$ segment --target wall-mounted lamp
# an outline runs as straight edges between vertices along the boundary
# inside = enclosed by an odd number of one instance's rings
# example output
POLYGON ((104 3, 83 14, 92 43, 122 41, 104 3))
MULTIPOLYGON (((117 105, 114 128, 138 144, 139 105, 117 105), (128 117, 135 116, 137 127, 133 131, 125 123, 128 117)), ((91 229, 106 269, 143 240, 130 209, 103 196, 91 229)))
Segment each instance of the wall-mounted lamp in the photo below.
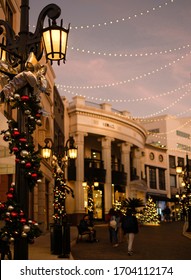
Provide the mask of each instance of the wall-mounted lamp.
POLYGON ((52 153, 52 148, 53 142, 51 138, 47 138, 44 140, 45 144, 45 145, 42 149, 42 157, 46 159, 50 158, 52 153))
POLYGON ((66 143, 66 147, 65 145, 64 149, 66 152, 66 156, 67 154, 68 158, 72 159, 76 159, 77 157, 77 147, 74 145, 75 141, 74 143, 74 138, 71 136, 70 136, 66 143))

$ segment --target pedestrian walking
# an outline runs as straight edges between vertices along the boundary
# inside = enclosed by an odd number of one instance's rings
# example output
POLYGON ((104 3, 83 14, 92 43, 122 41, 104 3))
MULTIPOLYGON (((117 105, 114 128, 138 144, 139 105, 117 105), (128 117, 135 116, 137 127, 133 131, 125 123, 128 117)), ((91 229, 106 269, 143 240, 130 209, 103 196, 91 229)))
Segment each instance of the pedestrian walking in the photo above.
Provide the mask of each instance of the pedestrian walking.
POLYGON ((171 220, 171 211, 168 205, 167 205, 163 211, 162 210, 164 217, 164 221, 166 222, 170 222, 171 220))
POLYGON ((122 227, 124 234, 125 235, 127 236, 128 248, 128 255, 133 255, 133 244, 135 236, 139 231, 138 227, 138 223, 137 219, 133 213, 132 209, 128 209, 125 216, 122 219, 122 227))
POLYGON ((117 212, 117 211, 114 210, 114 208, 111 208, 108 214, 108 221, 109 235, 110 241, 113 246, 113 247, 117 247, 119 246, 118 239, 118 232, 120 224, 120 217, 117 212))

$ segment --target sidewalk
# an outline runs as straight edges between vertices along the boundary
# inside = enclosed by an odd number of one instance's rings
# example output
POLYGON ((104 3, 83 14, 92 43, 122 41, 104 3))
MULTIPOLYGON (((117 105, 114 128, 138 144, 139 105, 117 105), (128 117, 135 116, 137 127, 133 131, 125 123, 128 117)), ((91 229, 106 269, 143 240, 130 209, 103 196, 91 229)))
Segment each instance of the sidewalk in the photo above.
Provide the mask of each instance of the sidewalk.
MULTIPOLYGON (((29 244, 29 260, 63 260, 62 258, 58 258, 58 255, 51 254, 50 247, 50 232, 46 232, 48 233, 43 234, 35 240, 34 244, 29 244)), ((72 226, 70 227, 70 231, 71 249, 76 242, 77 234, 78 234, 76 226, 72 226)), ((70 256, 68 259, 72 260, 73 258, 71 253, 70 252, 70 256)), ((66 260, 66 258, 63 259, 66 260)))

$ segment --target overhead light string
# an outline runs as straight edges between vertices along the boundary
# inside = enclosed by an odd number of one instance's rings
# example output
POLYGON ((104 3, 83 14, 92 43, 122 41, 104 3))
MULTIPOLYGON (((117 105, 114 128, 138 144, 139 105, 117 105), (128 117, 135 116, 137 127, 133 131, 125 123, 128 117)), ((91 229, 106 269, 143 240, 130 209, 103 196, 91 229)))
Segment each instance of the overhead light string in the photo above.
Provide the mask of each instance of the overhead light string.
MULTIPOLYGON (((134 82, 141 79, 148 77, 164 70, 181 61, 187 57, 191 54, 191 50, 190 52, 185 54, 178 58, 162 66, 150 71, 135 77, 130 78, 127 80, 119 81, 106 84, 98 85, 90 85, 78 86, 66 85, 56 84, 57 88, 61 90, 64 88, 64 89, 71 90, 91 90, 103 88, 107 88, 116 86, 120 86, 131 82, 134 82)), ((76 95, 78 95, 77 93, 76 95)))
POLYGON ((119 58, 134 58, 139 57, 137 58, 152 56, 164 55, 183 50, 187 48, 190 48, 190 44, 188 44, 176 48, 172 48, 167 50, 152 51, 137 53, 115 53, 99 51, 81 49, 77 47, 70 47, 70 50, 79 52, 83 54, 94 55, 106 57, 119 58))
POLYGON ((83 30, 96 28, 107 27, 111 25, 122 23, 127 21, 136 19, 136 18, 144 16, 149 14, 153 12, 155 12, 161 9, 170 5, 170 4, 174 4, 175 0, 170 0, 166 2, 165 2, 150 9, 148 9, 144 11, 139 12, 131 16, 125 17, 118 19, 111 20, 103 22, 104 23, 98 23, 89 25, 73 26, 70 27, 71 30, 83 30))

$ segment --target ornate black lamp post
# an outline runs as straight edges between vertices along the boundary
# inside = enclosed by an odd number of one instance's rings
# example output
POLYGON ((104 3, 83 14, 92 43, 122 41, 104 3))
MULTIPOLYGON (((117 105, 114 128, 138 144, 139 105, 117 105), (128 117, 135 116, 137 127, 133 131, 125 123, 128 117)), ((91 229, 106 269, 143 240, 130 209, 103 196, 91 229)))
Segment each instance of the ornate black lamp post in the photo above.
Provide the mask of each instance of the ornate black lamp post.
POLYGON ((189 232, 191 232, 191 169, 189 165, 188 155, 186 155, 186 165, 182 167, 183 166, 177 166, 176 171, 179 176, 182 177, 183 185, 183 186, 185 190, 183 194, 184 195, 179 198, 184 200, 184 207, 186 208, 187 214, 188 227, 186 231, 189 232))
MULTIPOLYGON (((1 68, 1 72, 9 76, 9 78, 14 80, 9 83, 9 87, 1 92, 1 99, 9 102, 15 98, 15 93, 18 93, 22 100, 28 100, 36 93, 35 90, 39 86, 37 77, 35 76, 36 72, 40 67, 38 62, 43 55, 44 50, 46 55, 46 59, 52 62, 57 60, 59 64, 62 59, 65 63, 67 41, 69 29, 64 29, 61 21, 61 26, 57 26, 56 19, 61 15, 61 10, 57 5, 53 4, 48 5, 41 11, 39 15, 35 32, 31 33, 29 30, 29 0, 21 0, 21 6, 20 31, 17 36, 7 21, 0 20, 0 33, 3 37, 2 42, 0 45, 0 53, 2 56, 0 59, 4 61, 9 67, 7 72, 1 68), (49 20, 49 27, 44 29, 43 26, 46 15, 49 20)), ((16 162, 16 174, 15 183, 17 192, 18 202, 28 218, 29 194, 29 190, 28 181, 25 175, 25 171, 20 162, 16 162)), ((17 130, 24 133, 26 141, 32 145, 33 145, 32 134, 30 127, 26 108, 17 111, 17 130)), ((24 259, 28 259, 28 245, 26 239, 22 238, 15 241, 14 259, 20 260, 24 259)))
MULTIPOLYGON (((66 258, 70 253, 70 224, 69 226, 66 210, 66 198, 67 194, 71 194, 73 198, 74 196, 73 190, 68 186, 65 174, 69 159, 77 159, 77 147, 75 146, 73 137, 69 137, 63 149, 63 154, 53 155, 52 158, 53 176, 55 180, 54 193, 54 216, 53 214, 54 221, 53 230, 51 238, 51 251, 55 254, 59 254, 59 258, 66 258)), ((51 149, 49 143, 49 139, 45 139, 46 144, 42 151, 42 156, 46 158, 50 157, 52 153, 49 153, 51 149)))

